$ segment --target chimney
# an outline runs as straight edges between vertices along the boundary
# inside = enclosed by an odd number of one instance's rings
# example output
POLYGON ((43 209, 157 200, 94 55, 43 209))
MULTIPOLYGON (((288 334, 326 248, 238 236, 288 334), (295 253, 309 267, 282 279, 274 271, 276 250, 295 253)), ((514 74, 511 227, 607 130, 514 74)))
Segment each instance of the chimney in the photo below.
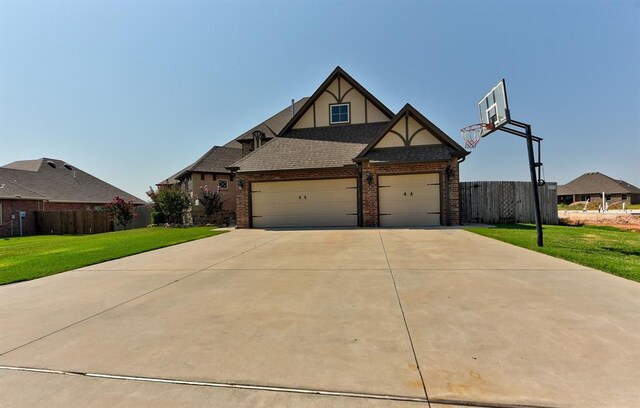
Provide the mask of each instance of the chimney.
POLYGON ((295 113, 295 100, 293 99, 291 99, 291 116, 293 117, 295 113))

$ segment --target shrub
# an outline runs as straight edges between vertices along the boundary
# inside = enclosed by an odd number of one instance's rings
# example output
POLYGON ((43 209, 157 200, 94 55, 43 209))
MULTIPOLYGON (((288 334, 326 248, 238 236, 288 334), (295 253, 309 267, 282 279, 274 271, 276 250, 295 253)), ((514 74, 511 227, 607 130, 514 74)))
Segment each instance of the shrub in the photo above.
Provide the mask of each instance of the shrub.
POLYGON ((213 214, 219 215, 221 214, 223 206, 227 199, 224 199, 223 195, 219 188, 215 191, 209 190, 207 185, 200 188, 201 192, 200 193, 199 201, 204 208, 205 215, 210 219, 213 214))
POLYGON ((110 203, 106 204, 105 208, 109 214, 111 219, 117 224, 120 225, 126 229, 127 224, 134 218, 135 214, 132 200, 127 201, 120 197, 116 196, 110 203))
POLYGON ((165 221, 172 223, 182 223, 182 216, 187 209, 191 206, 191 201, 188 194, 182 191, 179 186, 168 186, 157 189, 157 191, 153 191, 153 189, 147 193, 154 203, 154 209, 156 213, 161 213, 165 217, 165 221))
POLYGON ((164 213, 155 210, 151 212, 151 223, 154 224, 162 224, 166 223, 166 217, 164 213))

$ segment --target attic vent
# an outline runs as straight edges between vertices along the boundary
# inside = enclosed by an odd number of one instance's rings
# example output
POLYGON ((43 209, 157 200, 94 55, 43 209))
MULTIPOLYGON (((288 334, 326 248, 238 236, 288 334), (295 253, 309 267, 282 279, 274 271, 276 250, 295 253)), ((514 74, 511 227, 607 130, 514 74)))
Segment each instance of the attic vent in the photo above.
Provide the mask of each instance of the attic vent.
POLYGON ((50 167, 55 168, 56 168, 56 165, 53 161, 49 160, 48 159, 47 163, 50 167))
POLYGON ((64 166, 67 170, 71 170, 73 169, 72 166, 66 163, 63 164, 64 166))

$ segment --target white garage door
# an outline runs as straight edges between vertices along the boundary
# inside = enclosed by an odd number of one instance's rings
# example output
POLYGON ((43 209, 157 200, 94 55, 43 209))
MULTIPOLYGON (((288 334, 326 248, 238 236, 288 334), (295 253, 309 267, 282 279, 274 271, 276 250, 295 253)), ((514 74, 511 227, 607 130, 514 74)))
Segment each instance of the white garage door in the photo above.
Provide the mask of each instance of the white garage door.
POLYGON ((379 186, 379 203, 380 227, 401 227, 410 226, 419 227, 440 225, 440 195, 439 174, 435 173, 428 174, 396 175, 379 176, 378 182, 379 186))
POLYGON ((314 227, 337 226, 357 226, 357 182, 355 178, 345 179, 311 180, 299 181, 263 182, 252 183, 252 214, 253 226, 258 228, 275 227, 314 227))

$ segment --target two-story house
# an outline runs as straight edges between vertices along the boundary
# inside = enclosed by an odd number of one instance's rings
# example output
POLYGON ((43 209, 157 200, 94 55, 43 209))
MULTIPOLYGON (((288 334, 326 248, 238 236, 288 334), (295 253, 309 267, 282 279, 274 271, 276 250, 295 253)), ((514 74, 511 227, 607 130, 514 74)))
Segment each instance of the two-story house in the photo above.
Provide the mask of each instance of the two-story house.
POLYGON ((236 186, 236 214, 238 228, 357 226, 369 227, 406 226, 418 227, 459 224, 459 165, 468 152, 408 103, 395 114, 341 68, 337 67, 309 98, 301 101, 301 105, 279 131, 262 128, 251 129, 244 142, 252 144, 244 150, 242 158, 227 167, 232 173, 236 186))

